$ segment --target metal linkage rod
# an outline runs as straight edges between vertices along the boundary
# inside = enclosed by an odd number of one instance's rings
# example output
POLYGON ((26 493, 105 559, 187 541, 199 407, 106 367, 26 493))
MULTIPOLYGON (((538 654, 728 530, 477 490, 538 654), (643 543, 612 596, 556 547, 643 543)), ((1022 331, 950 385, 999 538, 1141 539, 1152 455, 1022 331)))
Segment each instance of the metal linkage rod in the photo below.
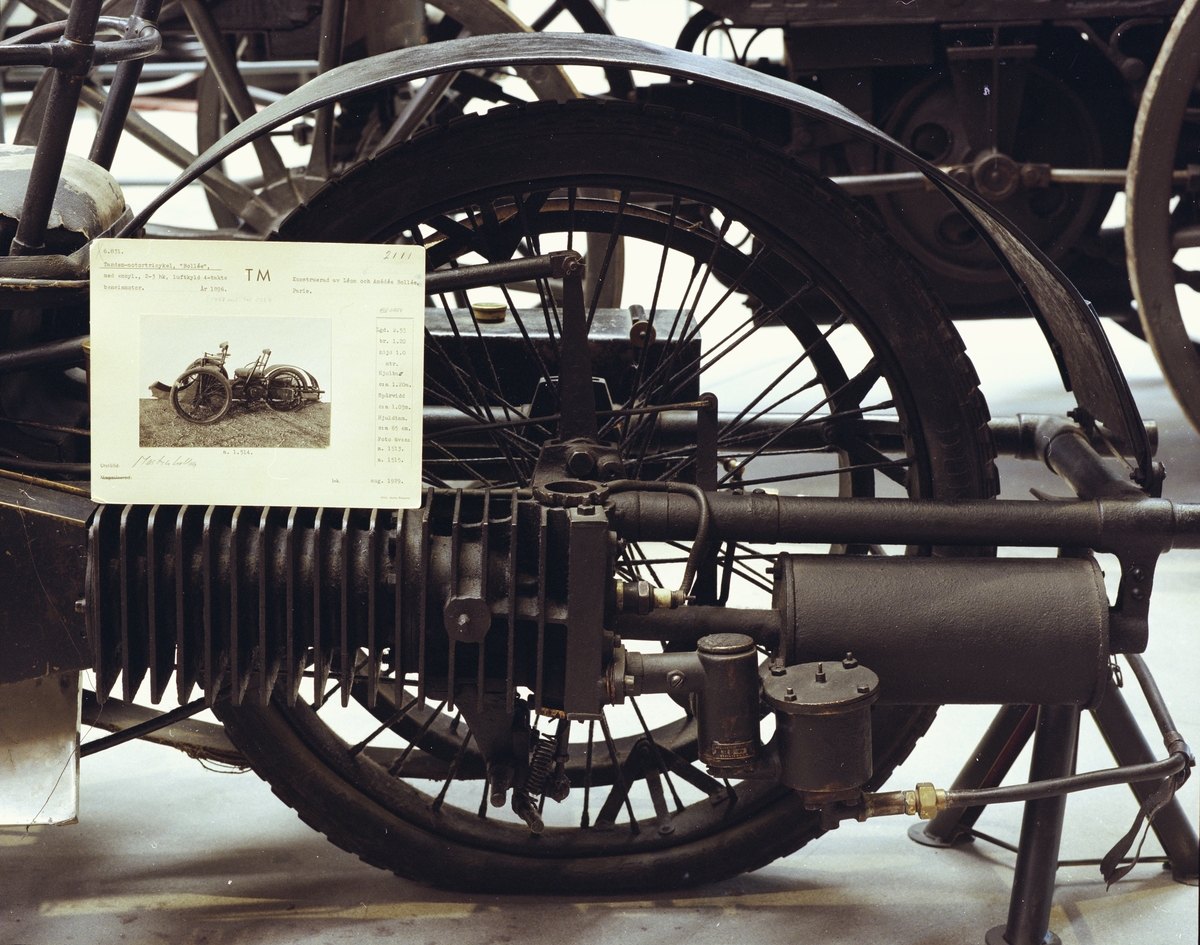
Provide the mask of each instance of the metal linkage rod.
POLYGON ((79 751, 80 757, 85 757, 129 741, 135 740, 170 726, 195 715, 209 706, 207 700, 202 697, 189 703, 145 721, 109 735, 81 745, 79 751))
POLYGON ((563 269, 569 265, 579 266, 582 257, 574 251, 561 251, 539 256, 433 272, 426 275, 425 291, 427 295, 446 293, 502 283, 511 283, 543 278, 561 278, 564 274, 563 269))

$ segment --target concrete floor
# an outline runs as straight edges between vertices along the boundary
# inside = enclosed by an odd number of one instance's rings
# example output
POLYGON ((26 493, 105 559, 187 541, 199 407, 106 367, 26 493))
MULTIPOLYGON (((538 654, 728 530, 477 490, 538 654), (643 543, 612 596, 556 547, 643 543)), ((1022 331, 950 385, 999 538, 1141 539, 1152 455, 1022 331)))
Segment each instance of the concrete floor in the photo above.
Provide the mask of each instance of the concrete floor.
MULTIPOLYGON (((986 930, 1005 921, 1014 855, 981 842, 950 851, 917 846, 905 835, 911 820, 894 818, 844 826, 804 849, 755 872, 722 883, 657 898, 616 897, 468 896, 445 893, 366 866, 302 824, 252 773, 214 772, 169 748, 134 742, 82 761, 80 824, 68 827, 0 830, 0 945, 82 942, 175 943, 493 942, 754 943, 798 942, 951 945, 982 942, 986 930)), ((1106 893, 1096 866, 1060 869, 1051 927, 1067 945, 1196 942, 1198 892, 1145 863, 1106 893)), ((1200 745, 1200 692, 1193 682, 1200 655, 1195 622, 1200 552, 1176 552, 1164 557, 1157 575, 1148 658, 1184 735, 1200 745)), ((1030 320, 961 324, 994 416, 1067 410, 1073 401, 1062 392, 1038 330, 1030 320)), ((1110 333, 1145 416, 1159 420, 1168 498, 1200 502, 1200 440, 1181 418, 1145 345, 1113 327, 1110 333)), ((926 780, 947 786, 992 716, 988 707, 945 708, 930 732, 888 784, 893 790, 926 780)), ((1073 796, 1068 803, 1062 858, 1099 858, 1128 829, 1137 809, 1127 788, 1116 787, 1073 796)), ((1002 464, 1004 496, 1023 497, 1030 486, 1065 492, 1045 470, 1012 461, 1002 464)), ((1010 805, 987 811, 979 828, 1015 843, 1021 808, 1010 805)), ((1091 722, 1083 720, 1079 770, 1111 765, 1091 722)), ((1183 804, 1195 823, 1198 797, 1195 779, 1182 791, 1183 804)), ((196 211, 196 193, 181 197, 183 218, 196 211)), ((1127 689, 1149 732, 1150 719, 1127 689)), ((1160 852, 1151 837, 1146 853, 1160 852)))

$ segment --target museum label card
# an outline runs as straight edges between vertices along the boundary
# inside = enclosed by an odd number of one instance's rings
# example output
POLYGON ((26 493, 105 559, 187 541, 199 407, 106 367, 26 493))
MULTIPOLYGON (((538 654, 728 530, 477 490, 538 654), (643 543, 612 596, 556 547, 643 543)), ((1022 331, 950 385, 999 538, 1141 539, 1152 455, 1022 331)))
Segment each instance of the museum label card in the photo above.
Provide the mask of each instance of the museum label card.
POLYGON ((407 508, 420 505, 424 324, 424 251, 416 246, 189 240, 96 240, 91 249, 91 301, 92 497, 104 503, 136 503, 407 508))

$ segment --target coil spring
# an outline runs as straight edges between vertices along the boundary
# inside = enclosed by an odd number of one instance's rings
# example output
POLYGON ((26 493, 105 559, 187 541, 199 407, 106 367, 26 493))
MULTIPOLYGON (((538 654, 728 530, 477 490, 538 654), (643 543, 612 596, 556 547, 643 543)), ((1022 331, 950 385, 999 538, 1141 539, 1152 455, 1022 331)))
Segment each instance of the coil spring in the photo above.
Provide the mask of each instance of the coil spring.
POLYGON ((531 797, 536 797, 544 794, 554 769, 557 751, 557 738, 547 733, 543 733, 531 752, 525 786, 526 793, 531 797))

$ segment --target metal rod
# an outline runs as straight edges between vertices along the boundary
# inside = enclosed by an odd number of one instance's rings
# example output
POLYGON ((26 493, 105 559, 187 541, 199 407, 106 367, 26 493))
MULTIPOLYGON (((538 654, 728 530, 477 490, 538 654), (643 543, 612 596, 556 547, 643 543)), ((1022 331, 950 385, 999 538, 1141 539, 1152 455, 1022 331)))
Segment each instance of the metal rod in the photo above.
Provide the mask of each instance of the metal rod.
MULTIPOLYGON (((101 115, 88 159, 106 169, 111 167, 124 125, 144 67, 144 59, 134 59, 117 64, 104 110, 101 115)), ((126 32, 126 38, 134 38, 143 20, 152 21, 157 20, 163 0, 138 0, 126 32)))
POLYGON ((947 790, 946 795, 946 809, 978 806, 982 804, 1037 801, 1081 791, 1120 784, 1158 780, 1177 773, 1189 764, 1189 757, 1182 752, 1176 752, 1166 759, 1145 764, 1122 766, 1075 775, 1050 778, 1045 776, 1028 784, 968 790, 947 790))
MULTIPOLYGON (((77 74, 69 74, 63 70, 55 70, 33 164, 30 173, 17 232, 11 243, 10 255, 38 255, 42 252, 46 230, 65 156, 68 140, 86 75, 86 67, 77 74)), ((92 48, 102 0, 77 0, 71 5, 62 42, 82 48, 92 48)))
MULTIPOLYGON (((1066 800, 1065 795, 1030 801, 1025 807, 1007 922, 1001 940, 1009 945, 1045 945, 1048 929, 1066 800)), ((1069 774, 1073 767, 1078 733, 1079 710, 1075 707, 1059 706, 1042 706, 1039 712, 1030 771, 1030 781, 1053 779, 1069 774)), ((996 941, 994 928, 987 936, 988 943, 996 941)))
MULTIPOLYGON (((257 111, 236 64, 236 60, 229 49, 212 13, 201 0, 181 0, 185 15, 204 47, 210 67, 225 98, 239 123, 249 120, 257 111)), ((269 184, 288 179, 288 170, 270 138, 265 136, 256 139, 252 143, 263 171, 264 178, 269 184)))
POLYGON ((567 251, 494 263, 489 263, 433 272, 426 274, 425 295, 435 295, 502 283, 550 277, 569 255, 577 261, 582 257, 572 251, 567 251))
MULTIPOLYGON (((852 175, 831 177, 831 181, 853 196, 880 195, 899 192, 933 190, 928 178, 922 173, 913 171, 882 174, 852 175)), ((1124 188, 1127 172, 1124 168, 1102 169, 1098 168, 1048 168, 1049 183, 1116 186, 1124 188)), ((1173 172, 1173 183, 1183 185, 1188 183, 1188 171, 1182 170, 1173 172)), ((940 168, 947 173, 970 173, 970 166, 940 168)))
MULTIPOLYGON (((317 70, 322 74, 341 64, 343 43, 346 0, 322 0, 317 70)), ((328 103, 317 111, 307 175, 322 182, 332 176, 334 124, 334 106, 328 103)))
POLYGON ((185 705, 123 730, 81 745, 79 751, 80 757, 85 757, 147 735, 191 717, 208 707, 207 699, 202 697, 185 705))

